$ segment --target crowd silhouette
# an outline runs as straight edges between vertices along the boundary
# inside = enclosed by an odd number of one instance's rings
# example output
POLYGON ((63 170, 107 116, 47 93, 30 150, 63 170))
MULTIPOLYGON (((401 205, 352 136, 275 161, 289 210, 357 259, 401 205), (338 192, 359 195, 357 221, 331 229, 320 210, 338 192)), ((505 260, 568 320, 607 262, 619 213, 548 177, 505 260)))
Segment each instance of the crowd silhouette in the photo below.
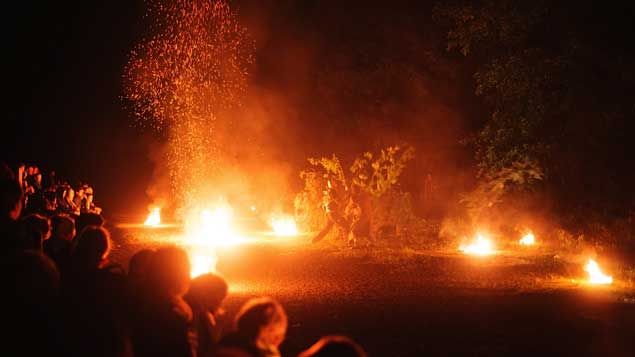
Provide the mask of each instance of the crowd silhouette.
MULTIPOLYGON (((279 346, 284 342, 288 320, 283 306, 273 298, 263 297, 248 300, 235 316, 232 331, 223 331, 217 321, 228 293, 228 285, 222 277, 209 273, 190 279, 190 260, 184 250, 176 246, 163 246, 141 250, 131 257, 127 270, 109 260, 112 242, 99 210, 91 209, 92 200, 78 201, 87 208, 76 210, 77 206, 65 206, 58 201, 53 206, 32 206, 37 193, 54 186, 56 195, 69 205, 75 202, 71 188, 65 187, 66 194, 57 195, 62 185, 43 186, 39 170, 28 168, 15 174, 4 165, 0 177, 0 234, 3 240, 0 255, 2 278, 9 315, 3 351, 8 355, 85 356, 182 356, 186 357, 205 356, 280 356, 279 346)), ((354 341, 342 336, 326 336, 298 356, 365 356, 365 352, 354 341)))

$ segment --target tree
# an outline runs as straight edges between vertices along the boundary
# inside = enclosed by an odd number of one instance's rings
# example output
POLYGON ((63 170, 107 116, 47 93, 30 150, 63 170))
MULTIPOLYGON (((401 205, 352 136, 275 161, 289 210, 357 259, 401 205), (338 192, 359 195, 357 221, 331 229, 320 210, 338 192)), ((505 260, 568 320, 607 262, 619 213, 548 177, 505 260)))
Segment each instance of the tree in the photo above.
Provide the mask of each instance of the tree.
POLYGON ((547 186, 563 209, 587 207, 598 212, 626 212, 625 207, 633 203, 630 186, 634 175, 623 155, 635 148, 627 132, 632 130, 635 111, 632 101, 635 85, 633 46, 627 34, 631 24, 632 7, 616 9, 612 6, 599 6, 587 1, 548 2, 544 1, 520 2, 508 0, 488 0, 476 3, 464 1, 436 6, 436 16, 447 25, 448 50, 460 52, 476 64, 475 81, 477 95, 483 98, 490 109, 490 116, 470 140, 474 145, 481 176, 486 177, 518 162, 533 161, 544 169, 547 186))

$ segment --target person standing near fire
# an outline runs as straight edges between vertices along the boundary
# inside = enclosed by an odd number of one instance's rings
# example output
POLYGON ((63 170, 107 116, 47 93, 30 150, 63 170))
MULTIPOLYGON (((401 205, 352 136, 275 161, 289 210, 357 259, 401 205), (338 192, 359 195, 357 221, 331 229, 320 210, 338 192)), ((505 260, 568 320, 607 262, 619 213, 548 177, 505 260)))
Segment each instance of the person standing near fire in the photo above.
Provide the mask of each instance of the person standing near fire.
POLYGON ((355 203, 351 194, 344 186, 342 191, 338 186, 337 181, 327 178, 327 186, 323 196, 323 208, 327 217, 327 222, 325 226, 312 240, 313 244, 325 238, 335 225, 339 231, 338 238, 347 239, 349 245, 353 247, 357 243, 354 232, 355 224, 358 222, 361 215, 361 209, 359 205, 355 203))

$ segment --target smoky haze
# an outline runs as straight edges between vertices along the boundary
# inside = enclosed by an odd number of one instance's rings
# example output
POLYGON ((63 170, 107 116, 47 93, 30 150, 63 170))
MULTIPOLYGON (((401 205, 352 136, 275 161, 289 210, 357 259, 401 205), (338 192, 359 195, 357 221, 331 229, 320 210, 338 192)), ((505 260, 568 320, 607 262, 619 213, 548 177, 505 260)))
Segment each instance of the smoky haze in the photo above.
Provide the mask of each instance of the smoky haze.
MULTIPOLYGON (((218 184, 240 196, 258 195, 258 200, 287 209, 301 183, 297 173, 307 165, 306 157, 336 154, 346 162, 365 151, 406 142, 416 147, 417 155, 403 176, 403 184, 413 191, 418 190, 424 172, 431 172, 440 192, 451 194, 466 184, 471 154, 458 142, 481 121, 483 110, 475 102, 470 67, 461 56, 446 51, 446 34, 435 28, 431 13, 433 2, 391 2, 390 9, 381 2, 297 1, 243 1, 230 2, 256 43, 256 56, 242 106, 219 117, 218 139, 222 148, 224 177, 218 184)), ((16 27, 7 21, 12 67, 8 84, 13 90, 7 100, 7 117, 2 132, 3 151, 11 165, 21 161, 38 164, 45 170, 53 170, 71 182, 89 182, 95 186, 97 203, 104 207, 106 214, 143 215, 149 203, 167 204, 169 183, 164 165, 164 139, 132 125, 132 114, 122 102, 122 75, 131 49, 144 38, 144 1, 100 1, 36 6, 24 4, 15 18, 16 27)))
MULTIPOLYGON (((419 196, 427 174, 431 175, 439 208, 443 209, 445 198, 454 194, 468 183, 469 156, 460 142, 466 135, 466 122, 478 120, 478 116, 457 109, 459 103, 470 103, 473 95, 466 84, 470 79, 468 73, 445 49, 445 35, 432 29, 431 4, 418 5, 414 12, 406 6, 395 6, 389 12, 379 6, 343 5, 338 2, 239 2, 235 8, 256 44, 256 60, 251 71, 248 88, 240 107, 219 114, 215 126, 221 164, 219 177, 214 183, 220 192, 243 202, 280 210, 291 210, 293 195, 302 186, 298 176, 308 157, 337 155, 347 164, 363 152, 406 143, 416 147, 416 159, 405 173, 402 184, 419 196)), ((156 187, 165 187, 160 178, 148 191, 151 198, 161 203, 165 201, 156 187)), ((154 153, 157 177, 165 177, 166 168, 158 155, 154 153)))

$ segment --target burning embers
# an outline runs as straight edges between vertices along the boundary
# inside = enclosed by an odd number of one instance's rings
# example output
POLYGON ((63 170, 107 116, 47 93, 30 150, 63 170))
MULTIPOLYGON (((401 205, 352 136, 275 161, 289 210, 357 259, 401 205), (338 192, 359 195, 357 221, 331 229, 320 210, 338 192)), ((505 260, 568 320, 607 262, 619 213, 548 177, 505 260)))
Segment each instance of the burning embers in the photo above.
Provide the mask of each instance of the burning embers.
POLYGON ((160 225, 161 223, 160 207, 156 207, 152 209, 144 223, 145 226, 156 227, 160 225))
POLYGON ((495 250, 492 242, 489 238, 479 233, 473 242, 469 244, 462 244, 458 249, 464 253, 470 255, 485 256, 495 254, 495 250))
POLYGON ((589 259, 586 264, 584 269, 588 274, 588 283, 596 285, 609 285, 613 283, 613 277, 607 275, 602 272, 597 262, 593 259, 589 259))

